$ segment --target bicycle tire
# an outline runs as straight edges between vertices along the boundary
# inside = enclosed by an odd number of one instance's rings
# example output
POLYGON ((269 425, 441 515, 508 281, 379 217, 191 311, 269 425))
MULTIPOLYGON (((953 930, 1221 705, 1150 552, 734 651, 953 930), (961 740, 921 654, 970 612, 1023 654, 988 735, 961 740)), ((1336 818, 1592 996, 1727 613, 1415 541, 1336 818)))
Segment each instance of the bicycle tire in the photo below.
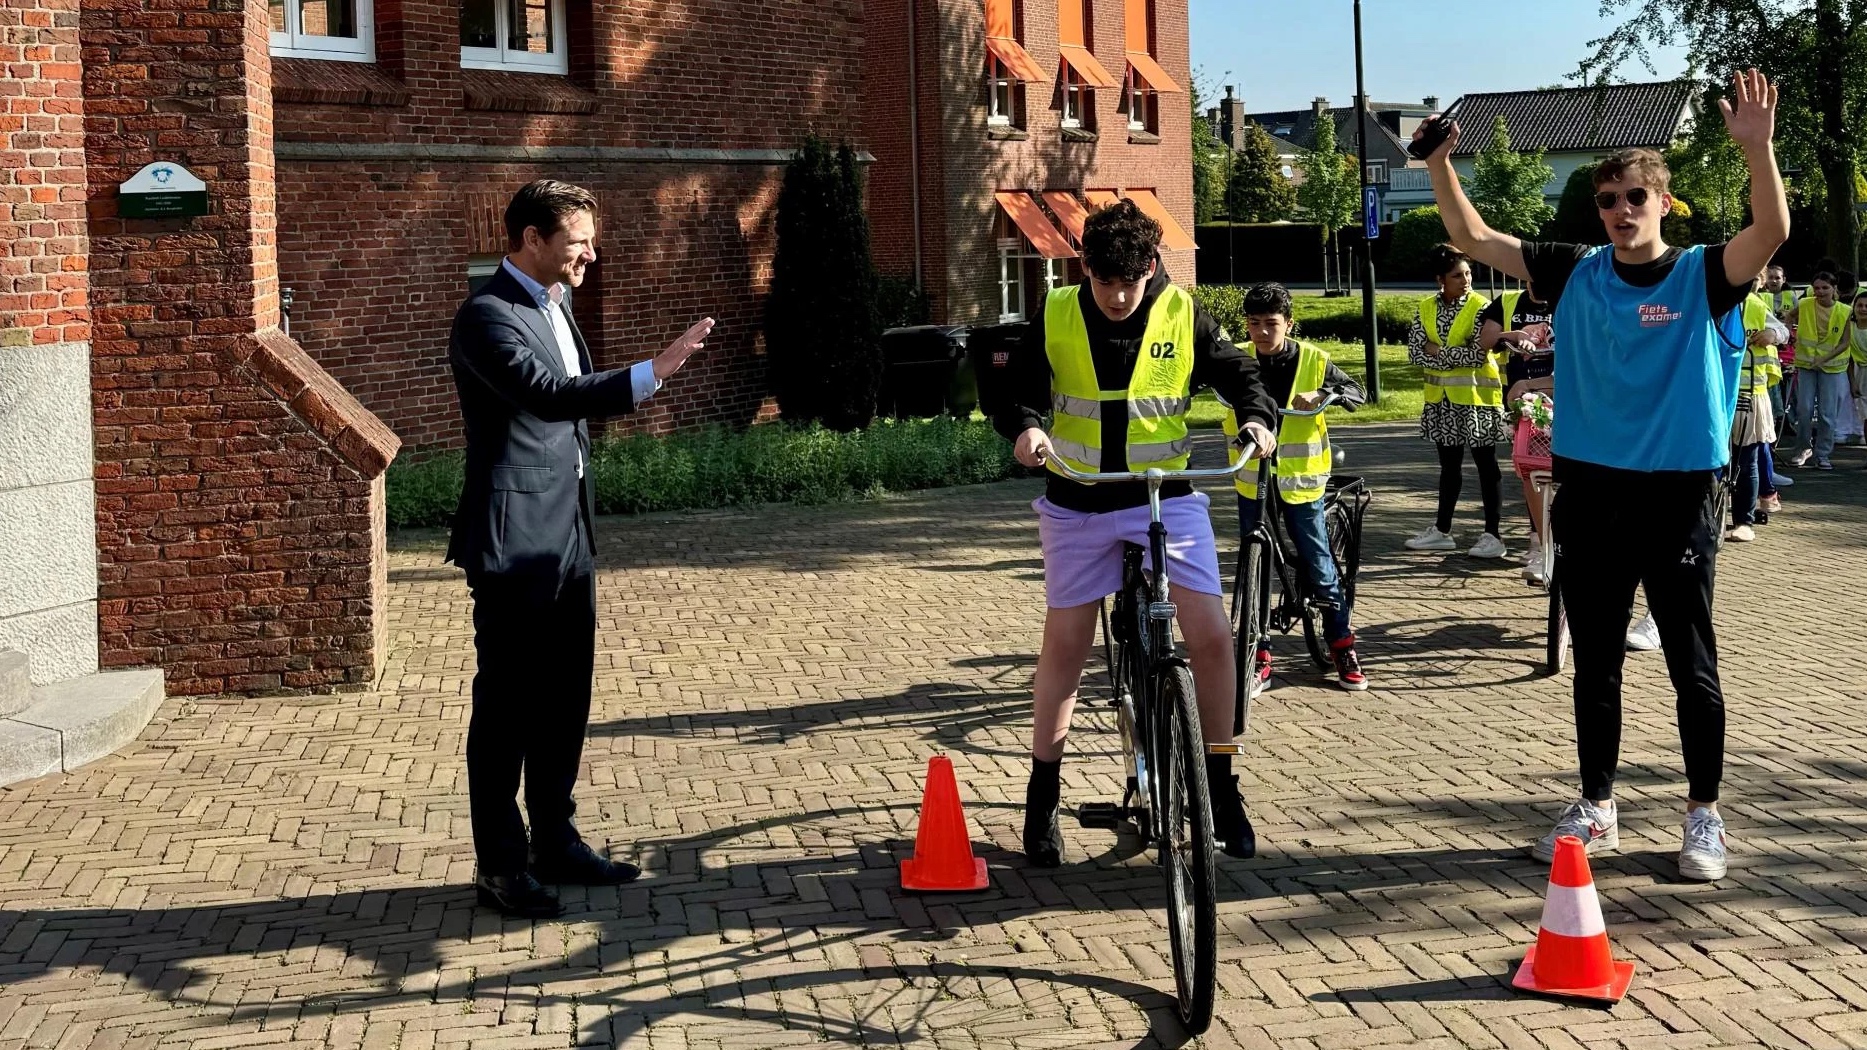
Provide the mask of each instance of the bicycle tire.
POLYGON ((1264 537, 1254 533, 1241 545, 1232 606, 1236 672, 1234 735, 1242 735, 1248 727, 1251 703, 1255 696, 1255 653, 1267 637, 1270 596, 1270 548, 1264 537))
POLYGON ((1350 508, 1339 500, 1331 504, 1326 513, 1328 537, 1345 600, 1352 609, 1354 603, 1359 564, 1359 537, 1350 508))
POLYGON ((1570 631, 1557 573, 1553 570, 1547 575, 1548 609, 1546 621, 1546 648, 1545 671, 1547 677, 1557 675, 1565 668, 1570 648, 1570 631))
POLYGON ((1163 728, 1157 739, 1162 765, 1163 809, 1158 822, 1157 859, 1167 884, 1167 916, 1180 1020, 1190 1034, 1199 1035, 1211 1025, 1216 983, 1216 870, 1210 796, 1195 688, 1190 671, 1178 660, 1160 669, 1157 711, 1163 728))
POLYGON ((1315 609, 1306 600, 1301 607, 1301 620, 1306 647, 1311 658, 1316 667, 1326 671, 1332 667, 1332 661, 1325 645, 1315 609))

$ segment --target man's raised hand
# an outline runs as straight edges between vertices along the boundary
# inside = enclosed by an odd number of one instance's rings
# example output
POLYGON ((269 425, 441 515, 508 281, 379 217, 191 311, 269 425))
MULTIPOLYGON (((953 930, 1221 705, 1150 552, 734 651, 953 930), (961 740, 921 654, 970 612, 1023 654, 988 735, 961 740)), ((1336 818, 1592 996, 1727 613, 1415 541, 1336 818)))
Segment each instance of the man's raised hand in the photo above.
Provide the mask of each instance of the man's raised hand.
POLYGON ((1719 100, 1719 107, 1733 142, 1747 151, 1768 147, 1773 138, 1778 101, 1778 88, 1756 69, 1734 73, 1731 98, 1719 100))
POLYGON ((653 359, 653 370, 657 380, 665 380, 681 368, 689 357, 704 346, 704 342, 714 327, 716 321, 710 317, 702 320, 691 327, 653 359))

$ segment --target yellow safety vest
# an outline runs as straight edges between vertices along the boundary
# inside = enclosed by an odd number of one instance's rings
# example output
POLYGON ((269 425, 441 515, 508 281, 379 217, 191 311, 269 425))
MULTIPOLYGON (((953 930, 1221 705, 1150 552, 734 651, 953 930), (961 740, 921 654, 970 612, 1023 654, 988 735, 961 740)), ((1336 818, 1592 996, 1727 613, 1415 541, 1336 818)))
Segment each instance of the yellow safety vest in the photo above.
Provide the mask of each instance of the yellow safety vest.
POLYGON ((1854 327, 1849 330, 1853 346, 1850 355, 1855 363, 1863 367, 1867 367, 1867 331, 1858 327, 1854 327))
POLYGON ((1191 405, 1195 306, 1189 293, 1171 284, 1152 304, 1132 376, 1126 389, 1104 390, 1099 386, 1077 285, 1048 292, 1045 308, 1046 352, 1052 374, 1052 449, 1077 471, 1101 472, 1103 420, 1105 411, 1121 412, 1128 420, 1126 457, 1128 470, 1185 469, 1192 448, 1186 418, 1191 405))
MULTIPOLYGON (((1769 387, 1777 384, 1781 378, 1781 366, 1777 348, 1772 346, 1753 346, 1746 344, 1745 370, 1751 375, 1750 387, 1754 397, 1767 397, 1769 387)), ((1743 308, 1742 322, 1745 335, 1765 330, 1771 312, 1768 301, 1754 292, 1747 298, 1743 308)))
POLYGON ((1770 310, 1781 319, 1786 311, 1792 310, 1797 304, 1797 293, 1792 289, 1786 287, 1780 291, 1768 294, 1765 300, 1770 310))
MULTIPOLYGON (((1278 428, 1275 470, 1280 498, 1287 504, 1306 504, 1322 499, 1328 486, 1332 464, 1332 453, 1324 416, 1283 417, 1278 428)), ((1284 408, 1290 408, 1297 393, 1314 393, 1323 385, 1330 359, 1324 351, 1310 343, 1298 341, 1298 364, 1284 408)), ((1237 492, 1252 500, 1258 497, 1257 470, 1247 470, 1236 481, 1237 492)), ((1240 426, 1234 409, 1227 411, 1223 424, 1228 439, 1236 437, 1240 426)), ((1235 465, 1240 452, 1228 444, 1228 460, 1235 465)))
MULTIPOLYGON (((1796 368, 1815 368, 1815 358, 1821 357, 1838 347, 1847 336, 1849 311, 1847 305, 1837 299, 1833 308, 1828 311, 1828 330, 1824 332, 1815 324, 1815 297, 1811 294, 1796 311, 1796 368)), ((1848 352, 1821 369, 1825 372, 1844 372, 1848 370, 1848 358, 1854 355, 1848 352)))
MULTIPOLYGON (((1494 355, 1487 355, 1484 364, 1474 367, 1424 370, 1424 404, 1431 404, 1449 400, 1456 404, 1476 406, 1501 406, 1503 398, 1502 378, 1494 355)), ((1448 345, 1456 347, 1466 345, 1477 325, 1478 316, 1489 300, 1475 293, 1468 293, 1464 305, 1447 332, 1448 345)), ((1437 308, 1439 297, 1436 293, 1422 301, 1418 309, 1419 321, 1429 344, 1440 345, 1437 330, 1437 308)))

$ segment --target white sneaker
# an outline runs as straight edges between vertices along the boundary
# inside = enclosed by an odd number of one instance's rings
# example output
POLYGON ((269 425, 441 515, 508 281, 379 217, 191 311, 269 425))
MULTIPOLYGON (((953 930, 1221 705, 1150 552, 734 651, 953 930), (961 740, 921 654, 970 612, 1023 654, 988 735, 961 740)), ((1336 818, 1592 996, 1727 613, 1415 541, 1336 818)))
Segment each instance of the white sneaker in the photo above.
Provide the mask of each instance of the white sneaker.
POLYGON ((1772 484, 1778 488, 1792 487, 1795 483, 1794 477, 1776 474, 1772 473, 1772 484))
POLYGON ((1660 648, 1661 643, 1657 625, 1650 612, 1629 629, 1626 641, 1627 648, 1636 651, 1652 651, 1660 648))
POLYGON ((1531 852, 1536 859, 1548 863, 1554 860, 1557 839, 1564 836, 1573 836, 1581 840, 1587 855, 1618 848, 1617 810, 1611 802, 1605 806, 1586 799, 1578 799, 1564 810, 1551 832, 1533 845, 1531 852))
POLYGON ((1429 525, 1419 533, 1405 541, 1404 545, 1407 549, 1419 551, 1452 551, 1457 549, 1457 545, 1449 533, 1440 532, 1434 525, 1429 525))
POLYGON ((1540 565, 1542 558, 1542 546, 1540 537, 1532 532, 1528 547, 1520 559, 1525 566, 1540 565))
POLYGON ((1725 825, 1721 817, 1709 807, 1701 807, 1688 813, 1684 826, 1683 842, 1678 863, 1681 878, 1698 881, 1712 881, 1723 878, 1727 872, 1726 855, 1725 825))
POLYGON ((1725 535, 1725 539, 1730 542, 1753 542, 1757 536, 1752 526, 1745 524, 1739 524, 1728 530, 1725 535))
POLYGON ((1789 460, 1791 466, 1799 468, 1805 466, 1813 457, 1813 453, 1811 449, 1804 449, 1789 460))
POLYGON ((1507 558, 1508 551, 1503 542, 1497 536, 1487 533, 1467 551, 1469 557, 1489 560, 1507 558))
POLYGON ((1520 572, 1526 584, 1538 587, 1547 586, 1547 581, 1540 555, 1538 559, 1524 566, 1520 572))

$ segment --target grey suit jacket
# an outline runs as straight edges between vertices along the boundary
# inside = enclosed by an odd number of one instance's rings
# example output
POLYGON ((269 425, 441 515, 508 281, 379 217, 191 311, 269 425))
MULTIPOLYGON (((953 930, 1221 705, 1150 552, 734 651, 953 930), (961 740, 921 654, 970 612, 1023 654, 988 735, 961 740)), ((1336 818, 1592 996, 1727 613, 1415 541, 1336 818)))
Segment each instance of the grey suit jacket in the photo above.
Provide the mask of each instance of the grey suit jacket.
MULTIPOLYGON (((466 431, 465 482, 446 558, 466 570, 470 585, 487 576, 499 576, 548 596, 568 575, 594 567, 589 525, 594 513, 594 486, 587 417, 625 414, 634 408, 632 381, 627 368, 593 373, 588 348, 574 321, 570 322, 583 375, 567 374, 549 322, 525 288, 503 268, 459 308, 452 327, 449 355, 466 431), (576 471, 580 455, 585 468, 582 480, 576 471)), ((569 320, 569 295, 563 305, 569 320)))

